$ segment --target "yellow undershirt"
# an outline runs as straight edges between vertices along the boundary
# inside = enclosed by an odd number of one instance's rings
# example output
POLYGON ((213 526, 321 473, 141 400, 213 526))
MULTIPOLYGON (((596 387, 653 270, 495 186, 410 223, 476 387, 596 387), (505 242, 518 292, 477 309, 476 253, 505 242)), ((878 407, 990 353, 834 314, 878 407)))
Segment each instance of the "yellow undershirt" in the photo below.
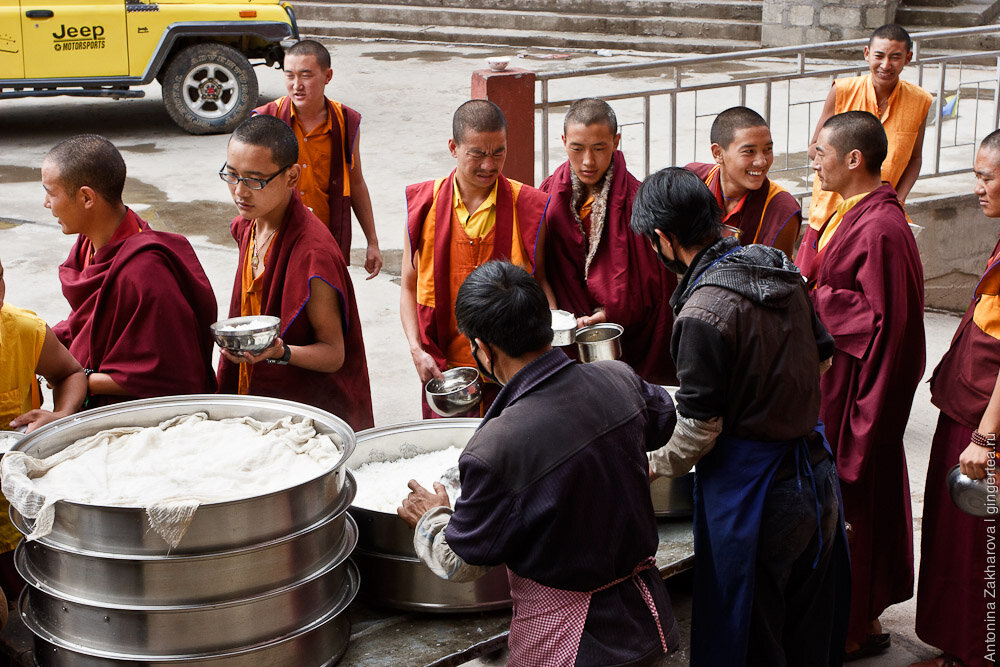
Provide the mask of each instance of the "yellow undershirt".
POLYGON ((821 252, 832 238, 848 211, 852 208, 871 192, 864 192, 842 201, 836 208, 834 215, 824 230, 817 245, 817 252, 821 252))
POLYGON ((461 197, 456 175, 453 184, 453 207, 459 221, 467 235, 473 239, 484 238, 494 226, 496 219, 496 208, 498 183, 495 182, 489 195, 471 216, 461 197))

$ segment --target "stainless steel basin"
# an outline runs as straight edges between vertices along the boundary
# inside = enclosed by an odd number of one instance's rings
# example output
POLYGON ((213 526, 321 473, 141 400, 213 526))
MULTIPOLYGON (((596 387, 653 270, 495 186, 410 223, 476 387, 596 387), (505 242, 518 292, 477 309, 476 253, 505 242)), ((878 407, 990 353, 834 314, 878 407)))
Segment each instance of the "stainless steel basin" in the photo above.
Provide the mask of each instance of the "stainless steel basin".
MULTIPOLYGON (((362 595, 371 600, 397 608, 437 612, 485 610, 510 606, 509 587, 505 568, 495 568, 476 582, 465 584, 446 581, 436 575, 419 560, 413 548, 413 531, 399 516, 351 506, 349 511, 358 524, 359 545, 353 557, 362 573, 362 595)), ((355 451, 346 463, 353 470, 365 463, 394 460, 454 446, 464 447, 482 420, 466 418, 452 418, 411 422, 366 430, 358 433, 355 451)), ((401 500, 408 491, 404 488, 399 491, 401 500)))
POLYGON ((30 590, 26 588, 19 602, 21 617, 34 635, 34 654, 36 663, 41 667, 138 667, 151 664, 162 667, 324 667, 335 664, 346 651, 350 634, 350 620, 347 611, 359 588, 358 571, 349 560, 344 564, 346 577, 341 591, 329 599, 326 609, 316 619, 292 632, 282 635, 276 634, 266 641, 225 651, 184 653, 153 656, 145 654, 96 649, 72 642, 48 632, 45 625, 39 623, 29 602, 30 590))
POLYGON ((260 544, 231 550, 203 554, 130 556, 68 549, 45 540, 20 543, 15 558, 18 568, 26 579, 42 582, 57 594, 99 603, 126 605, 180 605, 203 604, 247 597, 280 588, 330 565, 341 563, 347 559, 357 542, 357 528, 345 511, 354 495, 354 479, 349 477, 340 504, 330 515, 291 535, 260 544))
MULTIPOLYGON (((213 419, 250 416, 260 420, 275 420, 290 416, 312 419, 318 432, 339 435, 344 443, 343 455, 334 468, 304 483, 276 492, 235 501, 207 504, 200 506, 178 547, 169 552, 174 554, 199 553, 237 548, 278 538, 305 528, 330 513, 337 504, 347 478, 344 463, 353 453, 355 442, 354 433, 344 421, 327 412, 295 402, 259 396, 191 395, 155 398, 117 404, 85 412, 53 422, 25 437, 13 448, 41 459, 61 450, 74 442, 102 430, 122 426, 153 426, 178 415, 205 412, 213 419)), ((168 553, 168 545, 150 526, 144 508, 109 507, 58 500, 55 507, 55 524, 46 541, 70 548, 87 551, 136 555, 168 553)), ((30 530, 32 523, 12 510, 13 519, 30 530)))

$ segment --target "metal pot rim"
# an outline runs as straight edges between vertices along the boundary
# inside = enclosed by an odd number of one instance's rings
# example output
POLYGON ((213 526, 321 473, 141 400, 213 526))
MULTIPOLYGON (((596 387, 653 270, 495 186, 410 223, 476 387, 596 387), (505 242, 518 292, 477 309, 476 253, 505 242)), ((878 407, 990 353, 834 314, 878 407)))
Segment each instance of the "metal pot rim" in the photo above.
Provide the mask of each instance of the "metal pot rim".
MULTIPOLYGON (((332 560, 323 567, 311 573, 306 577, 272 590, 241 598, 215 602, 190 604, 148 605, 123 604, 103 601, 97 601, 68 594, 52 588, 26 572, 19 572, 28 585, 46 595, 87 607, 138 613, 184 613, 189 611, 241 606, 256 601, 285 594, 292 589, 307 585, 320 578, 337 568, 349 562, 349 555, 353 550, 353 545, 351 549, 345 549, 342 558, 332 560)), ((353 517, 347 514, 344 528, 345 538, 348 542, 357 542, 358 529, 353 517)))
MULTIPOLYGON (((347 511, 356 493, 356 482, 351 472, 347 469, 347 479, 344 486, 350 488, 349 492, 339 494, 338 505, 327 514, 313 523, 287 535, 242 547, 217 551, 194 553, 142 554, 131 554, 112 552, 104 552, 87 549, 74 548, 64 544, 50 541, 43 537, 33 541, 52 551, 77 556, 112 561, 152 562, 212 560, 268 549, 288 542, 292 542, 307 534, 321 529, 327 524, 335 520, 347 511)), ((12 513, 10 518, 15 527, 23 533, 28 529, 23 523, 24 516, 12 513)))
POLYGON ((347 584, 343 589, 341 597, 335 601, 328 612, 307 625, 272 640, 227 650, 188 654, 158 655, 134 654, 119 653, 86 647, 75 644, 53 635, 34 622, 26 601, 31 589, 27 586, 19 596, 18 609, 22 620, 31 632, 43 640, 63 649, 90 656, 108 659, 137 661, 145 663, 165 663, 175 661, 197 661, 215 658, 233 657, 294 640, 303 635, 316 630, 346 611, 357 595, 360 588, 360 576, 356 565, 348 559, 344 564, 347 568, 347 584))
MULTIPOLYGON (((68 416, 45 425, 22 438, 11 450, 23 452, 43 436, 47 438, 61 431, 73 429, 111 414, 122 415, 155 407, 160 408, 174 405, 191 412, 206 412, 209 404, 235 405, 270 409, 286 407, 290 416, 310 418, 319 426, 328 428, 316 428, 319 433, 337 433, 343 441, 343 450, 339 459, 331 468, 289 487, 263 494, 225 501, 200 504, 199 509, 243 504, 284 494, 290 489, 316 481, 343 466, 353 453, 355 446, 354 432, 343 420, 333 414, 308 405, 288 400, 252 395, 204 394, 169 396, 117 403, 68 416), (342 428, 329 428, 331 424, 342 428)), ((62 499, 55 502, 57 514, 59 503, 111 512, 125 512, 146 511, 143 506, 107 506, 62 499)))

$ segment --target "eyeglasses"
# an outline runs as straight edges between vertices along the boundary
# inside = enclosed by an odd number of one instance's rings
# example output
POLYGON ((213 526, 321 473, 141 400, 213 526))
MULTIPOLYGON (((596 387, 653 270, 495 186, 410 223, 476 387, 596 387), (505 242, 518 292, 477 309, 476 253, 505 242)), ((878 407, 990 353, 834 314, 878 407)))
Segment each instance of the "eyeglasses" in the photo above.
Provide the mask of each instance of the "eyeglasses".
POLYGON ((252 190, 263 190, 268 184, 292 165, 287 165, 270 177, 265 179, 252 177, 241 177, 226 171, 227 163, 225 163, 218 173, 221 179, 228 184, 233 185, 237 185, 241 182, 248 188, 252 190))

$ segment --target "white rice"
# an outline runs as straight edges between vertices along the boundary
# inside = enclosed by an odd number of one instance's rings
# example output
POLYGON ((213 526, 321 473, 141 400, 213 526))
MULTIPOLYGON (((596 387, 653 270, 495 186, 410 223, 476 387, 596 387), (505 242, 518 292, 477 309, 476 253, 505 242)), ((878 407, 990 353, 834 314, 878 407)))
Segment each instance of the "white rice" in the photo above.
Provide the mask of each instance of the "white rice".
POLYGON ((551 326, 553 330, 561 330, 576 329, 577 320, 575 316, 563 310, 552 310, 552 322, 551 326))
MULTIPOLYGON (((442 474, 458 464, 458 460, 464 448, 455 446, 449 448, 390 461, 366 463, 353 470, 358 489, 353 506, 394 515, 410 491, 407 484, 413 478, 425 488, 433 493, 433 483, 440 480, 442 474)), ((449 494, 453 506, 459 490, 454 490, 454 498, 451 498, 453 490, 449 489, 449 494)))

